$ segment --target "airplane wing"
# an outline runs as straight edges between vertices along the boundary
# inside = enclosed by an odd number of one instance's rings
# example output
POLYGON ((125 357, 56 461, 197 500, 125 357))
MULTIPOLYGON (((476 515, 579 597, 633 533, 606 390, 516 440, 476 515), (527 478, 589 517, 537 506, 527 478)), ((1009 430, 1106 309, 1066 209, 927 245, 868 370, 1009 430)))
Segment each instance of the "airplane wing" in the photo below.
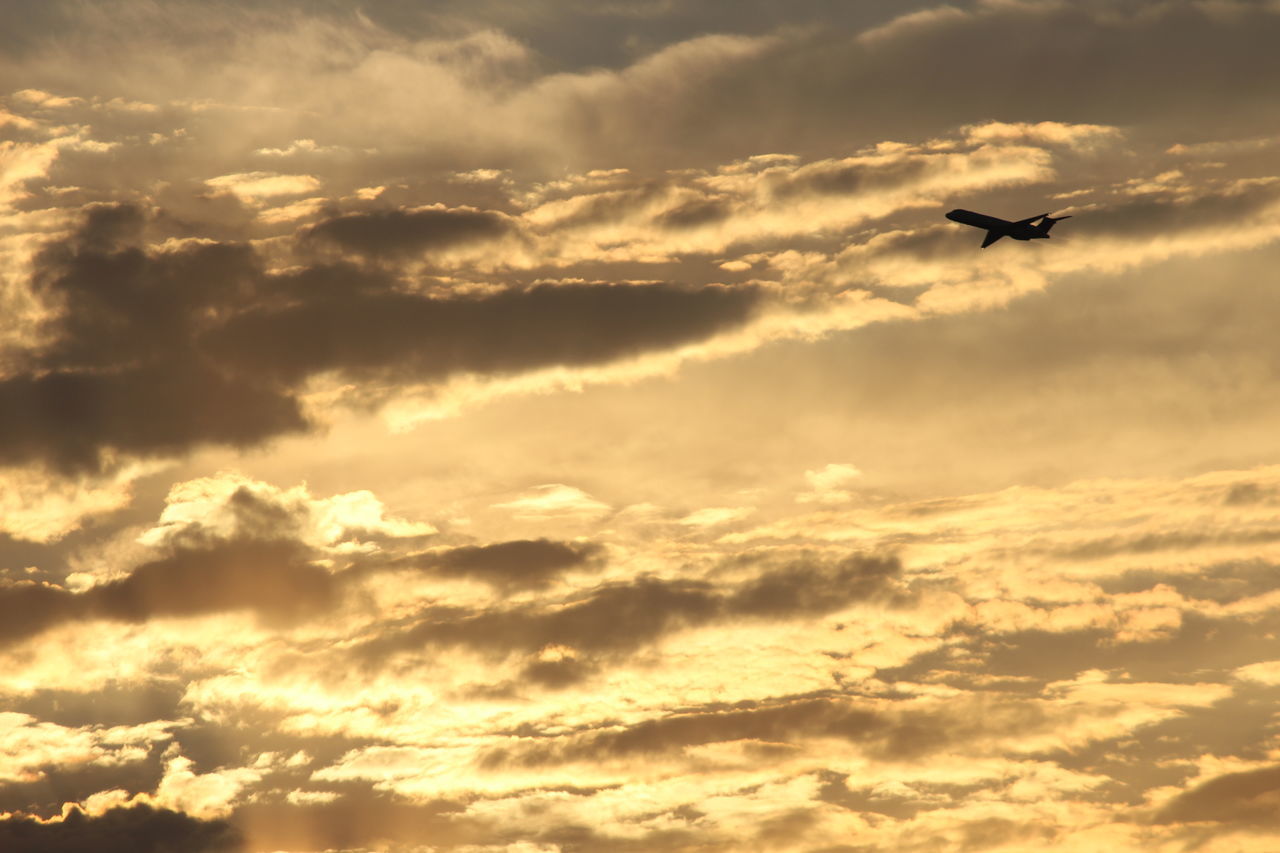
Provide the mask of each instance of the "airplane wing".
POLYGON ((963 209, 956 209, 946 213, 946 218, 964 224, 989 230, 1005 230, 1015 224, 1009 221, 963 209))
POLYGON ((981 245, 981 248, 986 248, 998 240, 1005 235, 1002 231, 990 230, 987 233, 981 245))

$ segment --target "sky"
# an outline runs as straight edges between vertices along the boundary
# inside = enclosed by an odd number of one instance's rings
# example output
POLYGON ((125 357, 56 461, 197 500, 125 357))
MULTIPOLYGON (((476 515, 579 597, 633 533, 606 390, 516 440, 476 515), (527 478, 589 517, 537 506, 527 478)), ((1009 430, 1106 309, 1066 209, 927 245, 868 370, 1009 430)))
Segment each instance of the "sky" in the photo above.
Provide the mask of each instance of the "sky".
POLYGON ((1280 3, 1242 0, 793 0, 360 0, 0 0, 0 634, 0 849, 20 853, 739 853, 962 853, 1027 850, 1264 853, 1280 846, 1280 334, 1280 3), (1011 219, 1070 215, 1047 240, 996 242, 943 216, 957 206, 1011 219))

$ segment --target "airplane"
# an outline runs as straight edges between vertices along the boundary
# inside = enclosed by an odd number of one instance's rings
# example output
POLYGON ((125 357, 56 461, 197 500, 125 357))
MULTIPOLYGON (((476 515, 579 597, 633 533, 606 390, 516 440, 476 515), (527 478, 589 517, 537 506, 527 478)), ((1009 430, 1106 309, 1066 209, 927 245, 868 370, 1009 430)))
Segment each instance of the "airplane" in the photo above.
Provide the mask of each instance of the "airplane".
POLYGON ((1071 217, 1067 216, 1053 218, 1047 213, 1012 222, 994 217, 962 209, 956 209, 946 213, 946 218, 964 224, 988 230, 981 245, 984 249, 1004 236, 1023 241, 1050 237, 1049 231, 1056 222, 1071 217))

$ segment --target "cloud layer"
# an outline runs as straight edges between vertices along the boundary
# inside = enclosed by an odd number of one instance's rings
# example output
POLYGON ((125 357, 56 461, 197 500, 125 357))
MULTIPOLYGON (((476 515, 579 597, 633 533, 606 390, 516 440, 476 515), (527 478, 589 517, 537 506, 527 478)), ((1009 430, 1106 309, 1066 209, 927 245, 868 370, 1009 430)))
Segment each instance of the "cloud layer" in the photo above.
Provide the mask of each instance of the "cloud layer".
POLYGON ((365 3, 0 3, 11 23, 0 36, 0 147, 0 516, 0 848, 37 851, 415 851, 486 853, 1097 850, 1232 853, 1276 848, 1278 634, 1275 269, 1280 257, 1280 180, 1275 165, 1278 9, 1273 2, 1143 2, 771 3, 365 3), (1048 240, 978 246, 982 234, 943 218, 955 206, 1007 217, 1071 214, 1048 240))

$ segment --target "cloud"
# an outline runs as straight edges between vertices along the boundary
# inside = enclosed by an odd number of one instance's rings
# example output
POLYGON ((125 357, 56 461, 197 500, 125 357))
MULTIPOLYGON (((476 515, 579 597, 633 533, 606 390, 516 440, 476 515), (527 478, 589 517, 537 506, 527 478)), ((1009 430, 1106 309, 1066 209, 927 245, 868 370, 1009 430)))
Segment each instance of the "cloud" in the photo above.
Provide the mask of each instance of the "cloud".
POLYGON ((1070 124, 1052 121, 1006 123, 993 121, 961 128, 966 140, 973 143, 1008 143, 1064 145, 1074 148, 1089 149, 1099 145, 1115 143, 1122 133, 1118 128, 1104 125, 1084 124, 1070 124))
POLYGON ((384 843, 405 848, 420 843, 423 838, 430 838, 433 844, 455 849, 492 840, 502 830, 465 814, 463 804, 444 800, 419 804, 360 786, 337 783, 333 787, 342 792, 338 800, 307 803, 261 801, 240 805, 233 820, 248 841, 251 850, 300 850, 365 847, 384 843))
POLYGON ((740 353, 781 338, 815 338, 882 319, 971 312, 1002 304, 1074 273, 1117 272, 1169 257, 1274 240, 1274 190, 1264 182, 1203 181, 1158 205, 1131 197, 1078 217, 1072 254, 975 266, 947 227, 898 229, 851 241, 846 230, 876 217, 901 216, 956 192, 1053 180, 1056 170, 1121 142, 1114 127, 1041 121, 970 124, 950 136, 916 144, 884 143, 845 157, 814 161, 773 154, 655 179, 613 169, 542 186, 521 214, 443 203, 337 215, 302 229, 302 241, 333 253, 327 265, 284 238, 255 245, 189 239, 146 250, 130 248, 165 218, 148 223, 136 209, 95 207, 80 237, 42 255, 36 281, 49 306, 67 308, 43 329, 55 341, 44 351, 27 354, 29 372, 0 385, 0 395, 39 416, 10 424, 12 458, 42 458, 68 474, 103 469, 115 456, 172 456, 207 443, 245 447, 312 426, 336 401, 381 407, 398 425, 455 411, 468 401, 674 372, 687 361, 740 353), (526 283, 538 266, 696 262, 718 252, 747 253, 749 266, 782 281, 730 285, 526 283), (457 278, 404 280, 393 265, 425 252, 457 278), (130 410, 165 398, 141 399, 145 386, 170 387, 179 407, 142 420, 130 410), (119 294, 101 293, 83 283, 107 274, 133 280, 119 294), (92 400, 75 431, 57 413, 92 400), (823 251, 777 250, 776 241, 804 238, 823 251), (345 264, 342 254, 375 256, 386 268, 345 264), (218 414, 235 409, 248 415, 232 422, 218 414), (196 284, 183 289, 165 285, 185 277, 196 284))
POLYGON ((57 586, 32 582, 9 583, 0 588, 0 611, 4 616, 0 639, 10 643, 32 637, 44 630, 68 621, 99 619, 133 622, 168 616, 189 616, 230 610, 251 609, 271 620, 287 622, 330 608, 338 597, 332 574, 309 563, 310 552, 297 542, 240 540, 200 549, 178 548, 172 555, 138 565, 127 575, 76 594, 57 586))
MULTIPOLYGON (((1248 114, 1265 96, 1261 82, 1275 74, 1274 57, 1262 56, 1263 46, 1280 25, 1273 10, 1263 5, 1170 2, 1155 8, 1139 3, 990 3, 961 8, 942 6, 908 13, 858 36, 851 51, 843 33, 811 40, 809 62, 774 60, 796 80, 808 73, 806 96, 792 108, 814 112, 843 90, 867 93, 845 107, 849 114, 877 122, 879 132, 890 137, 919 133, 926 124, 963 124, 976 115, 995 115, 1006 121, 1036 122, 1046 114, 1063 121, 1171 128, 1183 120, 1171 98, 1200 115, 1213 115, 1217 126, 1255 127, 1248 114), (1211 75, 1197 74, 1185 58, 1193 53, 1215 57, 1211 75), (1015 44, 1043 44, 1034 55, 1018 54, 1015 44), (1058 88, 1025 84, 1028 79, 1058 80, 1058 88), (918 104, 918 112, 896 109, 902 103, 918 104), (1237 77, 1252 69, 1252 78, 1241 85, 1237 77), (1228 7, 1238 14, 1217 14, 1228 7), (969 85, 980 78, 987 86, 969 85), (949 76, 943 69, 964 71, 949 76)), ((763 68, 756 68, 742 88, 763 89, 763 68)), ((830 133, 840 120, 833 116, 824 131, 830 133)))
POLYGON ((234 446, 254 445, 278 434, 302 429, 306 425, 295 402, 272 391, 230 381, 205 365, 177 362, 121 371, 115 374, 56 373, 0 381, 0 463, 16 465, 44 459, 64 475, 102 470, 109 457, 103 453, 112 450, 141 456, 178 455, 199 444, 216 442, 234 446))
POLYGON ((72 618, 76 615, 77 607, 69 593, 59 588, 32 582, 19 583, 6 583, 0 590, 0 611, 5 615, 2 640, 12 642, 33 636, 50 627, 72 618))
MULTIPOLYGON (((206 442, 244 447, 308 427, 296 395, 307 380, 327 371, 354 378, 398 377, 419 382, 437 381, 458 373, 511 374, 556 364, 588 365, 695 341, 747 321, 760 298, 756 289, 662 285, 564 285, 502 290, 492 295, 437 298, 397 291, 384 278, 345 267, 318 267, 267 277, 249 246, 195 240, 152 252, 132 247, 147 223, 138 207, 118 205, 90 207, 83 227, 69 240, 51 245, 37 259, 34 288, 59 314, 48 323, 49 345, 25 355, 26 371, 0 380, 0 462, 18 464, 40 459, 67 474, 100 470, 115 454, 174 455, 206 442)), ((361 391, 378 399, 377 388, 361 391)))
POLYGON ((743 707, 712 707, 689 713, 677 713, 629 725, 601 726, 599 730, 578 734, 523 737, 508 748, 499 747, 478 759, 483 770, 502 772, 551 765, 583 763, 597 766, 656 758, 695 758, 699 745, 745 743, 747 760, 787 762, 803 754, 782 745, 796 746, 807 740, 833 739, 858 744, 860 749, 880 760, 906 761, 936 752, 964 749, 964 744, 1002 736, 1014 737, 1048 728, 1051 723, 1044 711, 1029 703, 978 702, 974 708, 932 706, 889 708, 877 703, 839 697, 822 697, 747 704, 743 707))
POLYGON ((255 171, 257 172, 230 174, 208 179, 204 182, 216 190, 228 192, 242 200, 256 204, 277 196, 299 195, 314 192, 320 188, 322 182, 312 175, 285 175, 271 172, 255 171))
MULTIPOLYGON (((24 713, 5 712, 0 715, 0 739, 4 757, 0 762, 0 788, 6 801, 25 795, 32 798, 65 796, 66 789, 78 785, 109 780, 111 773, 95 772, 113 768, 121 784, 131 776, 148 777, 151 756, 159 751, 156 747, 170 739, 177 722, 153 721, 140 724, 108 727, 98 722, 76 728, 39 720, 24 713), (58 793, 56 782, 65 787, 58 793)), ((19 800, 18 808, 46 807, 47 802, 19 800)), ((53 804, 54 812, 62 806, 63 798, 53 804)), ((99 789, 91 788, 86 795, 99 789)))
POLYGON ((1273 826, 1277 821, 1275 804, 1280 792, 1280 767, 1265 767, 1258 769, 1218 776, 1176 796, 1159 810, 1155 820, 1166 823, 1190 823, 1209 822, 1258 827, 1273 826))
POLYGON ((670 260, 674 257, 769 248, 816 236, 842 243, 844 233, 866 222, 921 207, 930 207, 957 193, 1036 183, 1054 177, 1055 155, 1039 137, 920 144, 884 143, 863 148, 848 156, 812 159, 809 163, 793 156, 756 156, 703 169, 685 168, 658 180, 631 175, 627 170, 588 174, 589 180, 530 195, 531 206, 520 215, 530 234, 538 236, 538 253, 510 253, 513 266, 553 261, 560 266, 606 259, 612 262, 670 260))
POLYGON ((511 374, 552 365, 592 365, 701 339, 747 321, 760 298, 756 289, 713 286, 690 288, 668 285, 563 285, 501 291, 489 296, 439 299, 375 288, 315 295, 310 301, 285 308, 248 310, 209 334, 205 343, 224 363, 290 384, 333 369, 355 378, 395 377, 424 382, 443 379, 458 373, 511 374))
POLYGON ((2 704, 21 714, 0 808, 81 806, 89 822, 128 802, 230 821, 251 851, 433 846, 446 850, 961 850, 1050 844, 1081 851, 1274 846, 1269 725, 1280 657, 1278 471, 1252 467, 1274 456, 1277 301, 1271 281, 1280 229, 1273 156, 1277 18, 1270 6, 1229 2, 977 2, 922 10, 920 2, 506 3, 300 3, 1 2, 15 23, 0 33, 0 76, 39 90, 2 98, 1 286, 0 465, 0 529, 47 544, 8 543, 0 601, 2 704), (939 212, 958 205, 1013 216, 1038 212, 1045 196, 1074 207, 1052 240, 980 250, 939 212), (365 416, 417 407, 437 418, 417 434, 387 436, 365 416), (170 457, 186 457, 157 520, 166 481, 135 482, 170 457))
POLYGON ((650 643, 666 633, 719 620, 782 619, 836 612, 858 602, 888 598, 896 588, 901 565, 889 557, 854 555, 836 563, 802 562, 767 569, 747 581, 723 592, 707 582, 646 577, 624 583, 605 584, 553 607, 531 605, 471 613, 427 608, 414 627, 367 641, 359 650, 360 657, 368 661, 396 652, 435 646, 459 645, 500 656, 555 647, 605 654, 626 653, 650 643))
POLYGON ((446 576, 473 578, 485 581, 501 589, 545 588, 557 575, 567 570, 591 568, 601 562, 605 551, 600 545, 592 543, 558 542, 545 539, 509 541, 480 546, 465 546, 401 559, 392 565, 411 565, 446 576))
POLYGON ((385 505, 366 489, 322 498, 313 496, 305 484, 286 489, 226 471, 215 476, 198 478, 172 485, 157 524, 137 538, 140 544, 155 547, 198 547, 217 541, 290 539, 303 543, 309 548, 334 554, 377 551, 379 541, 412 540, 433 535, 437 530, 430 524, 387 516, 385 505))
POLYGON ((707 507, 695 511, 678 520, 680 524, 691 527, 709 527, 737 521, 750 516, 754 511, 754 507, 707 507))
POLYGON ((869 2, 847 10, 812 2, 783 19, 755 4, 717 21, 711 9, 638 15, 614 9, 587 14, 540 6, 513 16, 503 4, 486 4, 485 10, 406 10, 401 4, 378 3, 356 21, 331 9, 237 8, 234 26, 220 10, 182 4, 163 16, 120 2, 111 14, 57 14, 59 39, 38 38, 22 67, 48 91, 127 91, 152 104, 183 100, 216 114, 219 139, 239 139, 241 150, 279 147, 304 138, 361 151, 375 138, 393 177, 437 167, 452 171, 533 166, 542 172, 624 166, 663 170, 670 151, 679 150, 691 167, 772 151, 828 156, 836 146, 873 144, 885 139, 926 138, 985 116, 1032 126, 1045 121, 1175 128, 1193 104, 1223 128, 1253 127, 1261 136, 1277 18, 1265 4, 1210 4, 1181 0, 1152 9, 1138 3, 979 3, 963 9, 869 2), (1033 56, 1015 46, 1044 44, 1033 56), (1026 84, 1039 79, 1059 81, 1054 87, 1026 84), (583 32, 606 33, 599 42, 583 32))
POLYGON ((310 227, 306 233, 310 238, 330 241, 347 250, 373 257, 393 257, 496 239, 514 231, 514 226, 510 218, 500 213, 469 208, 446 208, 442 205, 404 210, 385 210, 361 213, 350 213, 323 220, 310 227))
POLYGON ((861 479, 864 473, 854 465, 839 463, 830 463, 820 470, 806 470, 804 476, 811 490, 796 497, 797 502, 831 504, 840 503, 851 499, 852 493, 843 487, 849 486, 861 479))
MULTIPOLYGON (((0 141, 0 209, 26 197, 27 193, 21 188, 24 183, 45 177, 59 154, 59 147, 55 142, 41 143, 24 143, 11 140, 0 141)), ((20 127, 25 123, 21 116, 12 117, 7 112, 2 114, 5 120, 0 126, 14 124, 20 127)))
POLYGON ((134 621, 165 615, 180 616, 244 608, 250 608, 273 618, 291 619, 331 607, 336 595, 331 573, 307 563, 308 551, 296 543, 284 541, 243 541, 205 550, 181 550, 170 557, 142 564, 124 578, 97 586, 81 594, 90 615, 134 621))
POLYGON ((376 659, 393 652, 435 646, 462 645, 502 656, 517 651, 536 651, 551 644, 594 651, 627 651, 651 641, 663 632, 710 619, 717 612, 719 603, 704 584, 669 582, 648 579, 599 589, 588 598, 551 610, 528 606, 509 610, 494 610, 433 619, 429 613, 414 627, 397 635, 391 633, 367 642, 359 651, 365 659, 376 659))
POLYGON ((51 245, 37 259, 34 288, 62 313, 50 322, 51 343, 41 352, 28 355, 27 372, 0 379, 0 461, 13 465, 42 459, 65 473, 92 471, 102 466, 110 450, 145 455, 178 453, 200 442, 222 442, 244 446, 305 425, 295 400, 248 377, 230 377, 192 349, 191 342, 210 312, 232 308, 245 294, 258 270, 248 247, 198 243, 155 254, 116 245, 134 238, 143 226, 142 212, 131 206, 91 207, 83 226, 71 240, 51 245))
MULTIPOLYGON (((1247 666, 1278 651, 1258 638, 1275 630, 1274 604, 1250 617, 1185 618, 1173 632, 1127 641, 1129 615, 1167 606, 1191 611, 1272 591, 1229 569, 1202 571, 1204 555, 1254 544, 1189 539, 1172 553, 1119 551, 1067 559, 1061 546, 1166 527, 1240 526, 1269 519, 1277 472, 1261 469, 1170 481, 1089 481, 1062 489, 1019 489, 942 500, 824 508, 807 521, 811 554, 757 540, 750 552, 729 559, 716 539, 620 545, 606 581, 568 571, 577 591, 525 587, 516 601, 454 601, 443 586, 398 588, 371 622, 315 620, 301 638, 281 631, 272 642, 203 654, 183 707, 202 721, 198 732, 175 731, 184 749, 232 729, 230 740, 200 748, 190 803, 217 801, 263 850, 407 838, 408 827, 436 826, 450 844, 495 844, 505 831, 550 844, 590 814, 599 815, 600 848, 625 835, 658 847, 672 820, 706 843, 740 844, 794 800, 774 787, 822 771, 858 780, 846 804, 822 815, 882 822, 869 839, 889 850, 903 838, 1005 837, 990 814, 1071 838, 1143 812, 1115 802, 1138 802, 1157 784, 1162 798, 1190 772, 1181 762, 1196 749, 1225 754, 1249 744, 1271 701, 1237 691, 1272 689, 1247 666), (236 783, 234 762, 267 749, 318 756, 314 762, 236 783), (903 561, 846 553, 821 538, 840 524, 876 542, 898 542, 903 561), (979 606, 989 602, 1023 605, 1032 628, 1050 625, 1076 606, 1088 630, 1026 631, 979 606), (381 830, 372 819, 338 824, 369 799, 403 819, 381 830), (1164 581, 1181 572, 1216 594, 1183 601, 1164 581), (811 692, 788 695, 777 684, 812 669, 811 692), (665 567, 667 577, 626 582, 624 571, 653 564, 665 567), (353 667, 345 650, 354 641, 380 665, 353 667), (1065 803, 1071 820, 1041 812, 1043 803, 1065 803), (1225 501, 1241 484, 1252 484, 1251 501, 1225 501), (388 662, 381 655, 418 649, 426 653, 388 662), (1151 578, 1125 575, 1146 566, 1151 578)), ((230 478, 181 490, 167 531, 183 531, 182 518, 210 516, 209 530, 298 529, 250 501, 241 528, 233 522, 237 488, 230 478)), ((458 551, 469 560, 503 557, 503 550, 471 545, 458 551)), ((1143 843, 1127 836, 1107 849, 1143 849, 1143 843)), ((824 802, 813 792, 796 791, 796 805, 824 802)), ((1174 821, 1144 831, 1180 832, 1174 821)))
POLYGON ((46 821, 19 815, 0 816, 0 847, 14 853, 121 853, 175 851, 186 853, 230 853, 244 849, 242 837, 229 823, 220 820, 204 821, 176 811, 137 804, 126 807, 116 808, 91 817, 73 805, 60 817, 46 821))
POLYGON ((102 478, 49 478, 44 472, 27 468, 9 468, 0 479, 0 531, 11 537, 29 542, 50 543, 57 541, 93 519, 127 507, 134 498, 135 481, 155 471, 152 465, 122 465, 118 470, 102 478))
POLYGON ((493 508, 508 510, 519 519, 546 519, 565 516, 570 517, 580 516, 591 517, 606 514, 610 511, 609 505, 594 498, 580 489, 563 484, 543 484, 510 501, 493 504, 493 508))
POLYGON ((7 813, 46 818, 60 813, 66 803, 91 801, 92 797, 111 790, 122 802, 155 789, 163 775, 163 765, 160 757, 161 749, 154 747, 141 756, 127 761, 72 762, 60 765, 43 765, 20 781, 6 781, 0 788, 0 814, 7 813))
POLYGON ((852 556, 831 566, 816 566, 800 563, 769 569, 733 592, 726 602, 728 613, 762 617, 835 612, 853 602, 872 600, 885 597, 894 590, 901 571, 901 564, 892 557, 852 556))
POLYGON ((510 766, 531 766, 579 761, 602 761, 663 752, 679 752, 688 747, 707 743, 746 740, 774 743, 786 742, 803 735, 844 737, 854 740, 874 740, 890 734, 891 722, 874 710, 841 700, 811 699, 740 710, 712 710, 702 713, 679 714, 630 726, 568 739, 568 743, 558 743, 555 737, 546 746, 534 743, 509 751, 500 748, 481 758, 482 766, 495 770, 510 766))
POLYGON ((176 753, 170 757, 152 800, 159 805, 175 809, 198 819, 226 818, 231 813, 233 803, 247 786, 260 781, 263 774, 261 770, 251 767, 220 769, 205 773, 196 772, 193 761, 176 753))

